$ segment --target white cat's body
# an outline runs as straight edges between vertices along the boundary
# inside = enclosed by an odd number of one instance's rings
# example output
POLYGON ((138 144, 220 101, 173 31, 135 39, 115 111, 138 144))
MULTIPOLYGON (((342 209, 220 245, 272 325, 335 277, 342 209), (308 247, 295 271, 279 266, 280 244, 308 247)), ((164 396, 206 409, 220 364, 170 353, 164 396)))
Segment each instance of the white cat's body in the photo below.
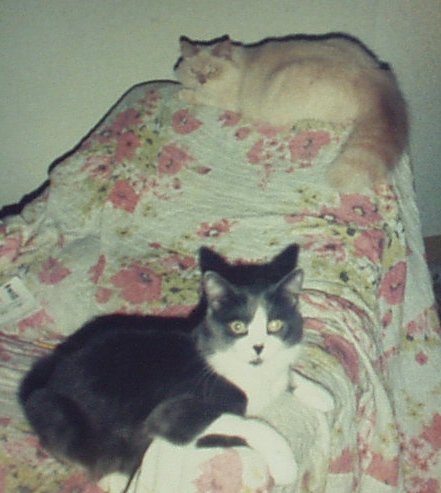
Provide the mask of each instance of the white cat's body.
POLYGON ((330 176, 331 182, 338 188, 362 188, 385 181, 387 173, 397 162, 407 145, 407 122, 406 107, 392 72, 388 70, 360 44, 349 38, 340 36, 321 38, 281 40, 271 39, 265 42, 249 46, 233 43, 228 39, 209 45, 194 43, 185 40, 181 42, 183 61, 177 66, 176 74, 183 86, 180 92, 181 99, 189 102, 209 105, 241 113, 245 118, 255 121, 263 121, 275 126, 286 126, 303 119, 311 119, 341 123, 354 121, 354 129, 341 154, 334 164, 330 176))
MULTIPOLYGON (((208 90, 206 103, 222 106, 227 106, 229 110, 242 113, 248 118, 281 126, 290 125, 296 119, 316 119, 341 122, 356 118, 362 110, 357 89, 352 85, 360 76, 360 67, 365 68, 368 75, 378 66, 374 59, 347 43, 340 40, 331 40, 319 43, 296 41, 289 44, 275 41, 254 47, 235 46, 231 53, 231 62, 235 69, 224 73, 222 82, 227 90, 223 91, 218 87, 219 92, 208 90)), ((203 88, 198 90, 203 94, 203 88)))

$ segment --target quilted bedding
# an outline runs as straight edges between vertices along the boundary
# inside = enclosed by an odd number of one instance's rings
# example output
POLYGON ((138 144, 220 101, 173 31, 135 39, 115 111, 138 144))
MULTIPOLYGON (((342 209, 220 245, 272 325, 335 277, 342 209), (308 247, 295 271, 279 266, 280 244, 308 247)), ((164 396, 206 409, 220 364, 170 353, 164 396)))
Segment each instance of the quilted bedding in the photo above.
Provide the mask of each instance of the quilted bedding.
MULTIPOLYGON (((186 315, 197 302, 200 278, 196 260, 198 247, 207 244, 232 260, 265 261, 292 241, 301 244, 300 263, 306 275, 300 306, 306 321, 302 355, 296 369, 330 392, 336 405, 327 413, 287 393, 266 412, 265 419, 288 438, 300 467, 297 484, 283 490, 292 492, 433 493, 441 491, 441 355, 440 328, 425 260, 408 159, 404 157, 389 184, 363 194, 340 194, 326 186, 325 171, 350 133, 350 126, 303 120, 290 129, 248 124, 238 114, 184 103, 176 97, 177 85, 170 83, 147 83, 130 90, 76 150, 51 170, 49 188, 18 215, 6 217, 0 224, 0 492, 100 492, 77 468, 60 464, 47 455, 27 426, 15 398, 17 383, 33 361, 92 316, 112 312, 186 315)), ((273 482, 262 458, 253 450, 241 448, 165 452, 158 443, 149 450, 133 492, 273 492, 273 482)))

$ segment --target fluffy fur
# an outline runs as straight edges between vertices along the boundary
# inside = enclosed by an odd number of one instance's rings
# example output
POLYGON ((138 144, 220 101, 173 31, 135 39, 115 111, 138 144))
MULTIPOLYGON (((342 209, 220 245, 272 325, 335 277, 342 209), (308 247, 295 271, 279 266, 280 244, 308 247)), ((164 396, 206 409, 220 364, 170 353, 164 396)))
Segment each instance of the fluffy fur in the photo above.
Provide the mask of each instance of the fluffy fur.
POLYGON ((180 39, 182 56, 176 67, 176 75, 182 86, 180 97, 187 102, 210 105, 241 113, 245 118, 255 121, 264 121, 276 126, 285 126, 302 119, 314 119, 339 123, 354 120, 353 131, 340 155, 331 168, 330 179, 333 185, 340 189, 360 189, 384 182, 387 178, 387 172, 395 166, 406 147, 408 135, 406 107, 393 73, 359 42, 351 37, 340 35, 321 36, 303 36, 265 40, 257 44, 245 45, 233 42, 227 37, 211 42, 194 42, 184 38, 180 39))
POLYGON ((282 392, 289 388, 289 368, 295 361, 302 336, 302 321, 297 305, 302 279, 302 270, 295 270, 298 247, 294 245, 287 248, 270 262, 260 265, 233 266, 211 250, 202 249, 200 255, 203 295, 200 309, 187 319, 176 319, 123 315, 102 316, 91 321, 61 344, 49 355, 36 362, 21 384, 19 398, 28 419, 45 447, 60 459, 79 463, 86 467, 94 478, 111 473, 121 472, 129 476, 134 473, 151 441, 156 437, 178 444, 197 443, 207 434, 223 434, 237 436, 264 455, 276 482, 285 483, 295 479, 296 466, 287 443, 276 431, 254 417, 282 392))

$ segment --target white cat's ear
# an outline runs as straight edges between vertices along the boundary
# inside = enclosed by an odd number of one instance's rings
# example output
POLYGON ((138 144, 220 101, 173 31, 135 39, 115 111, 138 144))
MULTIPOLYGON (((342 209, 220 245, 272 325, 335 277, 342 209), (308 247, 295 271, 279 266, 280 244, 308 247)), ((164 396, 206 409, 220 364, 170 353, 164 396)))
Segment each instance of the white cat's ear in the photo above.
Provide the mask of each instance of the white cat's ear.
POLYGON ((232 60, 233 44, 229 36, 225 36, 222 40, 218 42, 213 46, 212 53, 214 56, 226 59, 228 60, 232 60))
POLYGON ((184 36, 183 35, 180 39, 180 46, 181 54, 183 58, 189 58, 195 56, 199 51, 199 47, 188 38, 184 36))
POLYGON ((302 286, 304 277, 304 273, 302 269, 296 269, 287 275, 280 281, 279 286, 282 289, 293 299, 297 301, 297 298, 300 293, 302 286))
POLYGON ((202 282, 203 286, 203 290, 205 294, 207 301, 208 305, 213 307, 214 309, 218 309, 224 300, 227 296, 231 289, 229 283, 222 277, 218 274, 212 271, 208 271, 203 274, 202 282))

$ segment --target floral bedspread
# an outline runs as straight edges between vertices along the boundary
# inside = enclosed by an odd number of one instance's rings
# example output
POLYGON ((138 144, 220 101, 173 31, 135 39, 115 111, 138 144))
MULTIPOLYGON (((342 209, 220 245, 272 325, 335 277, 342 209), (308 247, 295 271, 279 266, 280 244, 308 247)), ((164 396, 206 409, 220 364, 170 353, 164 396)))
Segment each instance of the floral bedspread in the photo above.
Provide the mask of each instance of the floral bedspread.
MULTIPOLYGON (((233 260, 264 261, 294 241, 302 246, 300 262, 307 276, 301 302, 306 327, 303 353, 296 369, 331 392, 336 404, 333 412, 321 413, 290 397, 274 404, 264 417, 289 439, 301 470, 298 482, 286 492, 436 493, 441 490, 441 352, 440 329, 426 265, 408 161, 404 158, 389 184, 365 194, 340 194, 326 186, 325 171, 347 138, 351 126, 309 121, 299 122, 290 129, 246 123, 238 114, 183 103, 176 97, 177 85, 170 83, 142 84, 129 91, 85 140, 50 172, 50 187, 19 214, 0 221, 0 492, 31 491, 41 493, 101 492, 77 469, 60 464, 46 454, 27 425, 15 398, 18 381, 34 360, 92 316, 112 312, 185 315, 197 301, 200 277, 196 259, 199 246, 209 245, 233 260)), ((229 492, 271 491, 274 485, 263 463, 251 450, 232 449, 199 456, 186 484, 178 491, 229 492)), ((136 491, 148 493, 150 486, 141 484, 136 491)))

